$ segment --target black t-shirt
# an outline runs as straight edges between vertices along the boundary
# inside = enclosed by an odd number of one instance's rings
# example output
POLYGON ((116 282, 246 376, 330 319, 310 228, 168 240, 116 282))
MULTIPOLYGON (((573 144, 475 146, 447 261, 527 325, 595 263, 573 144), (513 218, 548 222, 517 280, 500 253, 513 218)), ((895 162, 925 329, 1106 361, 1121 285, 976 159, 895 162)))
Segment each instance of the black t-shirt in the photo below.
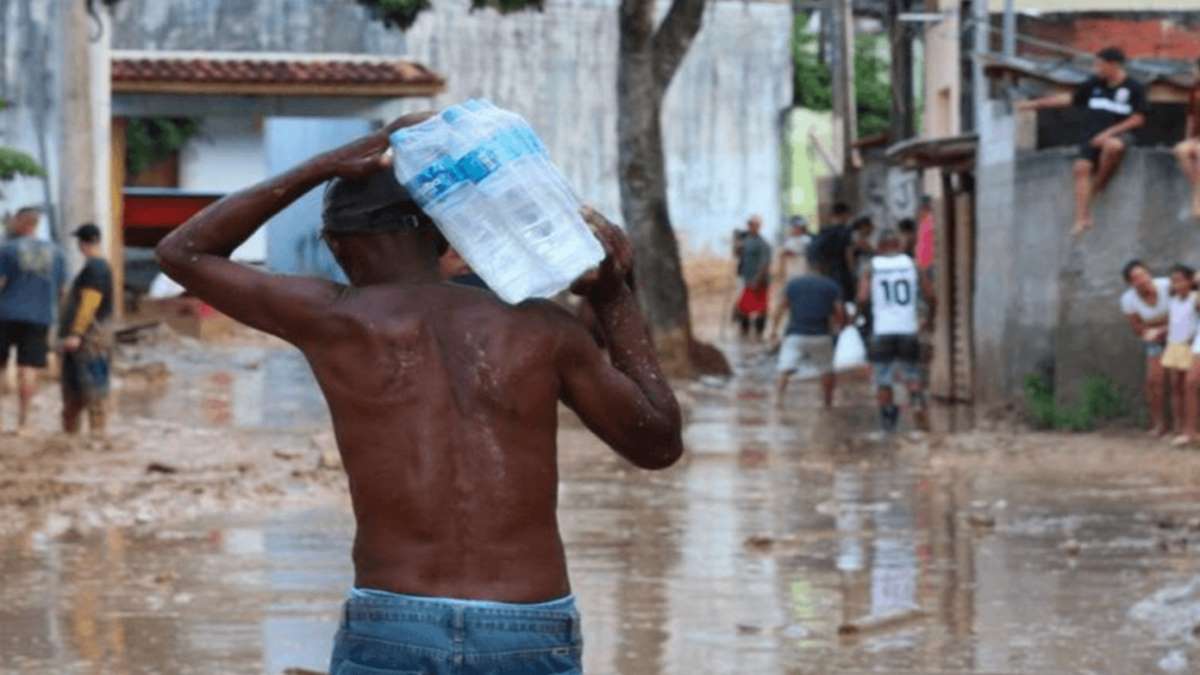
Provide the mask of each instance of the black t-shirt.
POLYGON ((1090 138, 1138 113, 1144 114, 1147 109, 1146 91, 1143 85, 1129 77, 1114 88, 1101 78, 1093 77, 1078 87, 1073 96, 1074 105, 1087 110, 1085 126, 1090 138))
POLYGON ((61 313, 60 335, 65 337, 70 334, 79 306, 83 289, 94 289, 102 294, 101 304, 97 310, 94 321, 98 323, 106 320, 111 317, 113 309, 113 281, 111 269, 107 261, 101 258, 88 258, 83 268, 74 281, 61 313))

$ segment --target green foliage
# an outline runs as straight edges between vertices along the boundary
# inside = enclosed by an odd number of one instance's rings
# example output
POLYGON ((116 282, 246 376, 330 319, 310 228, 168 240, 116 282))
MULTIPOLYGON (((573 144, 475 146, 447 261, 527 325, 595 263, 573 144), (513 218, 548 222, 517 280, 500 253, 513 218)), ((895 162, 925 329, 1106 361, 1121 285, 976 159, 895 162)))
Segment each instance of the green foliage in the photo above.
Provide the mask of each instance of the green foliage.
POLYGON ((188 141, 200 132, 201 125, 199 120, 187 118, 134 118, 129 120, 126 130, 126 152, 127 172, 129 176, 135 176, 182 149, 188 141))
POLYGON ((1080 399, 1077 405, 1065 408, 1056 403, 1053 385, 1043 375, 1029 375, 1025 381, 1025 400, 1031 424, 1038 429, 1078 432, 1092 431, 1101 423, 1122 417, 1127 411, 1125 404, 1116 386, 1110 379, 1100 376, 1091 376, 1084 381, 1080 399))
MULTIPOLYGON (((19 176, 36 177, 44 177, 45 173, 41 166, 28 154, 12 148, 0 147, 0 181, 9 181, 19 176)), ((0 98, 0 111, 9 108, 9 101, 0 98)))
POLYGON ((827 111, 832 109, 832 78, 830 69, 827 64, 821 62, 818 55, 819 45, 818 36, 805 30, 809 18, 805 14, 797 13, 794 22, 792 48, 794 68, 795 105, 814 111, 827 111))
POLYGON ((884 35, 859 35, 855 41, 855 85, 858 131, 859 137, 866 137, 885 133, 889 131, 891 110, 890 53, 886 48, 888 43, 884 35))
MULTIPOLYGON (((383 22, 386 27, 407 30, 413 25, 422 12, 431 8, 432 4, 429 0, 358 0, 359 3, 369 8, 375 18, 383 22)), ((543 10, 545 0, 472 0, 472 9, 492 8, 502 13, 507 13, 530 9, 543 10)))
POLYGON ((11 180, 18 176, 41 177, 45 175, 44 171, 36 161, 26 153, 10 148, 0 147, 0 180, 5 181, 11 180))
MULTIPOLYGON (((859 137, 866 137, 886 132, 890 125, 891 103, 890 68, 885 36, 877 35, 857 35, 855 41, 855 55, 854 74, 859 137)), ((832 109, 832 75, 828 64, 820 61, 818 36, 807 31, 808 15, 798 13, 794 21, 792 48, 793 55, 795 103, 801 107, 816 111, 828 111, 832 109)))

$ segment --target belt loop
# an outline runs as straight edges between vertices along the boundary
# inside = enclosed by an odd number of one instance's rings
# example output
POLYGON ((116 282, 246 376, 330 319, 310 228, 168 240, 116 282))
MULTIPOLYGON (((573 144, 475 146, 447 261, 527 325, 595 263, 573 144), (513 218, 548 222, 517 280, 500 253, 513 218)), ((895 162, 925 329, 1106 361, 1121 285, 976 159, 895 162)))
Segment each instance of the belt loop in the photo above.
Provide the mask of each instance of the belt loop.
POLYGON ((453 610, 454 642, 460 645, 465 641, 465 607, 459 606, 455 606, 453 610))

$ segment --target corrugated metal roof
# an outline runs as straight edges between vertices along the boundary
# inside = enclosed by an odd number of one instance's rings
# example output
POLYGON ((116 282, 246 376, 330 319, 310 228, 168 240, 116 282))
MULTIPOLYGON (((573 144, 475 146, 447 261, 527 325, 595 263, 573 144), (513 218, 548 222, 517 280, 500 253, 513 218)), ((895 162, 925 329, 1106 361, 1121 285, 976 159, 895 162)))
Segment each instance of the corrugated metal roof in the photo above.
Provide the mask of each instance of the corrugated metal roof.
MULTIPOLYGON (((1075 85, 1083 82, 1092 76, 1091 62, 1071 59, 1033 59, 1022 57, 1009 57, 999 53, 989 53, 982 56, 986 71, 990 74, 1010 72, 1060 85, 1075 85)), ((1192 63, 1171 60, 1131 59, 1126 67, 1129 74, 1143 84, 1152 85, 1157 84, 1182 89, 1189 89, 1194 86, 1195 78, 1192 63)))

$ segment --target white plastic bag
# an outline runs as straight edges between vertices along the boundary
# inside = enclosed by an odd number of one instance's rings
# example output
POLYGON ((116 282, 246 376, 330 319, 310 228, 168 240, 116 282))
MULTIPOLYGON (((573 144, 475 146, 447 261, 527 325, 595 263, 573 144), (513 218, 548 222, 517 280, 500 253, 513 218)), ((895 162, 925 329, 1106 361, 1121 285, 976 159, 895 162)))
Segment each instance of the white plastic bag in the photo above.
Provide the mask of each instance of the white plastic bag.
POLYGON ((857 328, 853 326, 847 326, 840 334, 837 341, 834 357, 834 371, 841 372, 857 369, 867 365, 867 356, 865 344, 857 328))

